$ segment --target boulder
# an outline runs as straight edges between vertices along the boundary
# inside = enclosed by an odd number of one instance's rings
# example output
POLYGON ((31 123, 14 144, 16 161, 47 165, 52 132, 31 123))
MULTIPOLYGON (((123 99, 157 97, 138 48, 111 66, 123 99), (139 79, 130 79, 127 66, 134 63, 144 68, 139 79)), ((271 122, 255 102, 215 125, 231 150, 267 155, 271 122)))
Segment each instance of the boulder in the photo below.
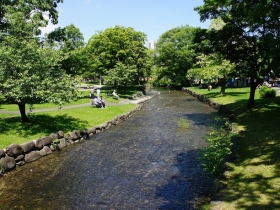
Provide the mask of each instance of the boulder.
POLYGON ((83 129, 85 130, 80 130, 80 134, 81 138, 87 139, 89 135, 89 133, 87 129, 83 129))
POLYGON ((22 145, 16 144, 12 144, 8 146, 6 150, 6 154, 11 157, 15 157, 19 156, 19 155, 24 153, 24 151, 22 147, 20 146, 22 145))
POLYGON ((58 139, 64 138, 64 132, 62 131, 58 131, 57 135, 58 133, 58 139))
POLYGON ((67 146, 67 140, 65 138, 61 138, 63 139, 60 139, 60 144, 59 142, 58 146, 61 150, 62 148, 67 146))
POLYGON ((41 150, 42 149, 44 145, 43 146, 43 142, 41 138, 34 140, 35 147, 37 150, 41 150))
POLYGON ((42 137, 41 139, 43 143, 43 146, 47 146, 51 144, 52 143, 54 139, 49 136, 44 136, 46 137, 42 137))
POLYGON ((7 155, 6 156, 0 159, 0 174, 3 174, 9 171, 10 171, 16 167, 16 164, 15 159, 7 155))
POLYGON ((41 155, 44 156, 48 155, 52 153, 51 149, 47 146, 44 146, 42 150, 40 150, 41 155))
POLYGON ((35 150, 35 143, 32 141, 28 142, 27 142, 21 145, 25 153, 29 153, 31 151, 35 150))
POLYGON ((5 157, 5 152, 2 148, 2 150, 0 150, 0 158, 5 157))
POLYGON ((93 127, 89 129, 88 130, 89 135, 91 133, 93 133, 94 134, 96 130, 95 127, 93 127))
POLYGON ((74 141, 81 138, 80 132, 76 131, 73 131, 68 134, 66 136, 67 139, 70 139, 74 141))
POLYGON ((25 155, 23 154, 20 155, 15 158, 15 161, 18 162, 24 159, 25 155))
POLYGON ((58 139, 58 133, 53 133, 49 135, 53 140, 58 139))
POLYGON ((31 151, 31 152, 25 155, 25 162, 28 163, 36 160, 42 157, 42 156, 40 151, 31 151))

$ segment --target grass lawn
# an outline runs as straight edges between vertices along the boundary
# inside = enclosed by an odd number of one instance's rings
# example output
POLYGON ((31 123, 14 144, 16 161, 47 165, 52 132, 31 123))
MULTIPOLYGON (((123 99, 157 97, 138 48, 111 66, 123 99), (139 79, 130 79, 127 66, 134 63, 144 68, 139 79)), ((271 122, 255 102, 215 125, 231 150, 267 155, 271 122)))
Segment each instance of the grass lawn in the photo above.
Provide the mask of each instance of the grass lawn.
POLYGON ((229 163, 230 168, 228 178, 218 178, 217 183, 218 189, 215 193, 214 199, 224 201, 224 202, 216 206, 215 209, 235 210, 248 209, 256 210, 261 209, 265 210, 274 209, 280 209, 280 129, 278 128, 280 120, 280 96, 273 98, 260 98, 257 89, 255 97, 255 108, 248 110, 246 104, 249 97, 249 88, 228 88, 224 96, 219 95, 219 89, 213 89, 211 92, 206 89, 198 89, 196 86, 189 89, 204 95, 221 104, 225 104, 228 108, 234 112, 238 126, 239 133, 236 138, 237 139, 233 149, 237 156, 237 160, 233 161, 229 163))
MULTIPOLYGON (((102 124, 107 121, 112 119, 116 116, 126 113, 137 106, 134 104, 129 104, 118 106, 111 106, 120 103, 121 101, 138 92, 138 86, 129 86, 128 91, 124 94, 120 89, 119 93, 120 97, 119 101, 110 96, 106 96, 107 91, 112 91, 107 88, 101 89, 101 94, 106 102, 110 105, 105 109, 99 109, 90 106, 91 99, 89 98, 90 90, 88 89, 80 91, 81 95, 79 99, 63 106, 65 106, 89 103, 89 106, 80 108, 56 110, 54 111, 38 113, 28 115, 30 121, 27 123, 21 123, 21 119, 20 115, 8 114, 0 114, 0 149, 6 148, 9 144, 16 143, 21 144, 41 137, 50 135, 50 134, 61 130, 65 133, 75 130, 83 129, 102 124)), ((0 95, 0 110, 9 111, 18 111, 18 106, 14 104, 9 104, 4 97, 0 95)), ((47 108, 59 107, 52 103, 44 103, 42 104, 34 104, 33 108, 37 110, 47 108)), ((27 111, 29 108, 27 105, 26 107, 27 111)))

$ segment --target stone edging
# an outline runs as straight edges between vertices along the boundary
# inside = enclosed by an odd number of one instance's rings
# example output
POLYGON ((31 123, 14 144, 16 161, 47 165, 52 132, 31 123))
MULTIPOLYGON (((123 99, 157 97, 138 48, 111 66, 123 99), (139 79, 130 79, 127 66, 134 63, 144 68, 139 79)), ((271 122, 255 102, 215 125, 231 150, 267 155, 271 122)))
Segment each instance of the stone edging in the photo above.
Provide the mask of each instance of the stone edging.
POLYGON ((183 91, 187 92, 187 93, 196 98, 202 102, 209 105, 211 107, 219 111, 219 113, 227 116, 232 121, 234 118, 233 114, 230 110, 226 109, 225 105, 217 103, 218 102, 213 101, 205 96, 198 93, 190 90, 187 88, 183 87, 182 90, 183 91))
POLYGON ((138 103, 137 107, 125 114, 115 117, 110 121, 108 121, 103 124, 99 126, 94 126, 88 129, 82 130, 75 130, 65 135, 63 131, 58 131, 57 133, 53 133, 48 136, 42 137, 38 139, 27 142, 23 144, 11 144, 5 149, 0 149, 0 175, 1 175, 14 169, 18 166, 22 166, 27 163, 32 162, 44 156, 48 155, 57 150, 61 150, 62 148, 73 144, 78 142, 82 140, 90 139, 94 135, 104 131, 112 126, 116 125, 124 121, 130 117, 138 111, 142 109, 143 103, 138 103))

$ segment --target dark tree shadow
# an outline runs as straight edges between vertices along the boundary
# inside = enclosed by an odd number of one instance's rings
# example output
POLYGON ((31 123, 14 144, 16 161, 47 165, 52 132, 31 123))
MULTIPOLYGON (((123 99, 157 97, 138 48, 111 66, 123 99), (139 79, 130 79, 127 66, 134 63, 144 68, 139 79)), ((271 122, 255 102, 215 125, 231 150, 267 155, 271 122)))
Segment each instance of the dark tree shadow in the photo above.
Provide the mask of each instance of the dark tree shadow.
POLYGON ((212 188, 214 181, 214 177, 204 172, 198 160, 197 161, 198 154, 196 150, 191 150, 185 153, 179 153, 177 156, 177 162, 176 166, 179 171, 178 175, 171 177, 168 184, 158 187, 156 191, 156 198, 162 198, 167 202, 163 205, 157 209, 184 209, 188 210, 192 209, 196 209, 200 206, 209 202, 210 196, 212 192, 212 188))

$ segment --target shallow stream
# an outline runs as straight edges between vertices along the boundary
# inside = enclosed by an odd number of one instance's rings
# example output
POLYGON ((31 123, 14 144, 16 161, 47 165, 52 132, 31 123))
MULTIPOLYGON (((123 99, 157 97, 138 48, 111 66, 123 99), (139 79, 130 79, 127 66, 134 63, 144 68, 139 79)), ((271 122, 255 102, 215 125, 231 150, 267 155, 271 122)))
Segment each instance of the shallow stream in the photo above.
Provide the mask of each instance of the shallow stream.
POLYGON ((160 91, 162 92, 152 91, 153 98, 144 103, 143 109, 124 122, 92 137, 91 139, 65 148, 61 151, 57 152, 21 167, 0 178, 0 209, 40 209, 45 210, 118 209, 194 209, 195 202, 209 194, 214 180, 204 173, 197 159, 197 150, 206 144, 203 138, 214 122, 215 110, 182 91, 160 91), (188 119, 189 126, 187 130, 178 128, 180 119, 188 119))

